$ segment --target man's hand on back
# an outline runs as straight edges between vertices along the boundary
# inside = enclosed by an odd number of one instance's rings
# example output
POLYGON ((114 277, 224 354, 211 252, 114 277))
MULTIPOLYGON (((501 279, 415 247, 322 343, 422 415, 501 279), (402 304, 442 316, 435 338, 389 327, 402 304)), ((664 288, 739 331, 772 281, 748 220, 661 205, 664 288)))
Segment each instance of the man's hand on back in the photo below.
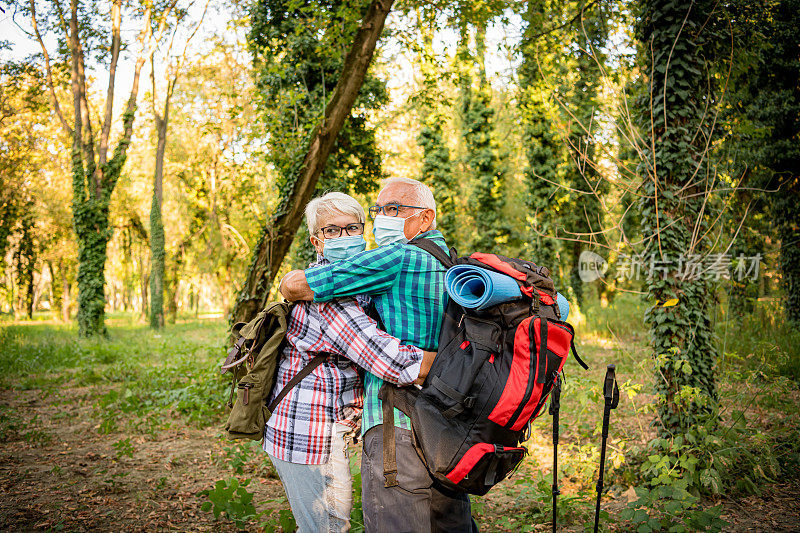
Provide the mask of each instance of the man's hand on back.
POLYGON ((423 359, 421 365, 420 373, 418 379, 414 383, 421 386, 424 382, 436 356, 438 352, 427 351, 423 350, 423 359))
POLYGON ((301 300, 306 301, 312 301, 314 297, 314 293, 311 289, 307 281, 304 270, 293 270, 284 276, 280 283, 279 290, 286 299, 293 302, 301 300))

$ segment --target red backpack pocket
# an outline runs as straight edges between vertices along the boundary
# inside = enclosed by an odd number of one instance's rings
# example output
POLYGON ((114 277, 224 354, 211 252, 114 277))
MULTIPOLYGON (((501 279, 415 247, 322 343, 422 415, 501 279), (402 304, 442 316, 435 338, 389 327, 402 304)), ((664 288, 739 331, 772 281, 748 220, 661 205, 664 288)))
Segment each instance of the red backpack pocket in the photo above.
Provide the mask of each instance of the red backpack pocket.
POLYGON ((508 377, 500 398, 488 417, 491 421, 515 431, 519 431, 533 418, 539 413, 551 389, 557 374, 562 368, 572 345, 573 335, 571 327, 566 323, 536 316, 527 318, 520 323, 516 331, 514 342, 514 349, 508 377))
POLYGON ((487 443, 479 443, 470 447, 464 454, 452 470, 447 473, 445 477, 454 484, 467 488, 474 494, 484 494, 494 485, 506 477, 522 460, 528 451, 522 447, 509 447, 487 443))

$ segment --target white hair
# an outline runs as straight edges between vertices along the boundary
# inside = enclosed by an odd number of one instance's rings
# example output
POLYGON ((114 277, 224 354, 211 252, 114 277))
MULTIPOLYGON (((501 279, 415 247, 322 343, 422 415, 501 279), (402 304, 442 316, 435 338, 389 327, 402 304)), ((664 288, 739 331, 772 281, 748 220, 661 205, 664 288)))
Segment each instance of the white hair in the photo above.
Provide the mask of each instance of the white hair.
POLYGON ((437 211, 435 199, 431 190, 427 185, 415 179, 400 177, 392 177, 384 181, 383 188, 396 183, 400 183, 411 187, 412 191, 411 196, 415 205, 433 210, 434 214, 434 220, 432 221, 430 229, 436 229, 436 215, 437 211))
POLYGON ((309 233, 313 235, 322 227, 322 223, 326 218, 337 214, 352 215, 356 217, 359 222, 365 223, 365 213, 363 208, 357 200, 347 194, 339 192, 330 192, 322 196, 314 199, 306 205, 305 214, 309 233))

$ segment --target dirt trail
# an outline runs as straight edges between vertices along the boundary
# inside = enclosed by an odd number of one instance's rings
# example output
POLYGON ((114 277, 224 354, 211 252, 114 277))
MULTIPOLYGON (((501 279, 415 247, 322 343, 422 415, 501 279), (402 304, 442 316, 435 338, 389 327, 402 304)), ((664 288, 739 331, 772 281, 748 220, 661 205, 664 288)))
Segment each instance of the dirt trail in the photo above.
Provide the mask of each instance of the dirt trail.
MULTIPOLYGON (((234 473, 220 457, 224 455, 217 429, 198 429, 187 426, 175 418, 169 430, 152 435, 114 433, 100 434, 92 410, 89 390, 68 389, 60 394, 43 396, 39 391, 0 392, 0 401, 6 413, 24 420, 35 419, 35 426, 27 427, 22 423, 4 424, 12 428, 0 437, 0 483, 0 529, 10 531, 55 530, 78 531, 153 531, 164 530, 199 531, 236 531, 235 527, 223 521, 215 522, 212 515, 199 509, 205 498, 198 492, 212 487, 217 480, 235 477, 234 473), (125 447, 132 456, 122 454, 114 444, 130 436, 130 447, 125 447)), ((269 508, 267 501, 284 495, 280 483, 266 471, 263 476, 253 475, 248 490, 254 492, 258 509, 269 508)), ((248 466, 261 463, 263 458, 252 452, 248 466)))

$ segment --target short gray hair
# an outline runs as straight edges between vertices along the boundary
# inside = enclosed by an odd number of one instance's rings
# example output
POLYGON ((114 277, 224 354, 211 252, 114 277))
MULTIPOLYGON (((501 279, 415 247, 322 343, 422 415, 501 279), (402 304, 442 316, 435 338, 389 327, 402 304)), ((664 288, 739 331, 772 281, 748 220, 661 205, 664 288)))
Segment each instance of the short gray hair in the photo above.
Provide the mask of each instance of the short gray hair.
POLYGON ((415 179, 400 177, 393 177, 384 181, 383 186, 385 188, 391 184, 400 183, 410 186, 413 190, 412 197, 416 205, 430 209, 434 211, 434 218, 430 229, 436 229, 436 217, 437 211, 435 199, 431 190, 427 185, 415 179))
POLYGON ((306 207, 305 212, 309 233, 313 235, 320 229, 322 221, 327 218, 336 214, 352 215, 356 217, 360 223, 365 223, 365 213, 363 208, 359 202, 354 198, 342 192, 330 192, 322 196, 314 199, 309 202, 306 207))

